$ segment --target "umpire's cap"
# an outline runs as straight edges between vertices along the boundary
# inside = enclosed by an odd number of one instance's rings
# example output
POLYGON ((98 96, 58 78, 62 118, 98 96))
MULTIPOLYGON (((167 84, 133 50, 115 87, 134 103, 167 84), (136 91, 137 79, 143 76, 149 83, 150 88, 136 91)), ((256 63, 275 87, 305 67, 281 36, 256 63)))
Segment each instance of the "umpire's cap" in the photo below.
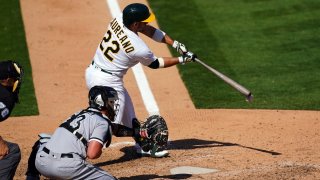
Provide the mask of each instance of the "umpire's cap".
POLYGON ((22 67, 16 62, 10 61, 12 60, 6 60, 8 61, 4 61, 0 62, 0 80, 6 79, 8 78, 12 78, 17 79, 21 77, 22 75, 22 67))
POLYGON ((124 8, 123 13, 123 22, 126 27, 129 27, 132 23, 137 22, 150 22, 154 21, 155 17, 155 15, 149 11, 148 7, 146 5, 138 3, 132 3, 134 4, 130 4, 124 8))
MULTIPOLYGON (((5 61, 0 62, 0 80, 4 80, 10 78, 14 79, 14 82, 11 91, 15 93, 17 95, 19 92, 20 87, 22 82, 23 72, 23 68, 16 62, 9 60, 5 61)), ((16 98, 16 102, 18 102, 18 95, 16 98)))

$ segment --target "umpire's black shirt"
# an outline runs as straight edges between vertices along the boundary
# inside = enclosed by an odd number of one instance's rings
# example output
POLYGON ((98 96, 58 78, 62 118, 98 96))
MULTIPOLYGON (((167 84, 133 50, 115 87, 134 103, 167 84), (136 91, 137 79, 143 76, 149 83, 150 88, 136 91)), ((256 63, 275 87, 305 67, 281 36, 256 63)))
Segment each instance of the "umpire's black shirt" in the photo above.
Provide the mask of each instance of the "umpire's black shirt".
POLYGON ((0 84, 0 122, 5 120, 6 119, 10 116, 11 112, 15 105, 15 97, 13 93, 9 91, 6 87, 0 84))

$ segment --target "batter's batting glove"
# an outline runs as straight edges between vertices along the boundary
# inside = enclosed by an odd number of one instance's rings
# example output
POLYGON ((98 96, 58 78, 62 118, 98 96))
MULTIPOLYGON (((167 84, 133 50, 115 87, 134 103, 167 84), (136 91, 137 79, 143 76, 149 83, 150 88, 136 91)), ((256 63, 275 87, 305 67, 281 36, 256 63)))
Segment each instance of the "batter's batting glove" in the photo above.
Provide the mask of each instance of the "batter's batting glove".
POLYGON ((189 51, 180 57, 177 58, 179 58, 179 62, 182 64, 184 64, 190 62, 194 62, 197 57, 197 55, 189 51))
POLYGON ((172 45, 173 48, 176 49, 177 52, 181 55, 183 55, 187 53, 188 52, 187 47, 183 44, 175 40, 173 44, 172 45))

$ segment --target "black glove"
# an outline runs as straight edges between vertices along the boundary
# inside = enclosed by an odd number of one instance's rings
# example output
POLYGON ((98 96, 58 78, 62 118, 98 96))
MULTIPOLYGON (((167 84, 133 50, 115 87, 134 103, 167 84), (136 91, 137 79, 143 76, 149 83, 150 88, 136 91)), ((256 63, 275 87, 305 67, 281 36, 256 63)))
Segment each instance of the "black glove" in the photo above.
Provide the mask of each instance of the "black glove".
POLYGON ((197 55, 189 51, 188 52, 184 54, 180 57, 179 56, 179 61, 182 65, 183 64, 190 62, 194 62, 197 57, 197 55))
POLYGON ((156 146, 156 148, 164 147, 167 145, 168 139, 168 130, 167 125, 165 121, 161 116, 157 115, 153 115, 149 117, 148 117, 145 122, 141 124, 139 136, 136 140, 141 147, 144 151, 148 151, 152 149, 156 146))

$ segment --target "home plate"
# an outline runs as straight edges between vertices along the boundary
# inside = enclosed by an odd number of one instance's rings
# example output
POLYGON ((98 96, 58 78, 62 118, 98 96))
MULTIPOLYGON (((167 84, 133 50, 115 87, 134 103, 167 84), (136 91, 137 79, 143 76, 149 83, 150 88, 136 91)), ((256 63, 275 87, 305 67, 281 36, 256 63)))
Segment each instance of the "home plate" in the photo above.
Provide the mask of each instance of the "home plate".
POLYGON ((202 174, 211 173, 219 171, 220 170, 215 169, 203 168, 199 167, 185 166, 179 166, 181 167, 176 167, 171 169, 170 172, 172 174, 202 174))

